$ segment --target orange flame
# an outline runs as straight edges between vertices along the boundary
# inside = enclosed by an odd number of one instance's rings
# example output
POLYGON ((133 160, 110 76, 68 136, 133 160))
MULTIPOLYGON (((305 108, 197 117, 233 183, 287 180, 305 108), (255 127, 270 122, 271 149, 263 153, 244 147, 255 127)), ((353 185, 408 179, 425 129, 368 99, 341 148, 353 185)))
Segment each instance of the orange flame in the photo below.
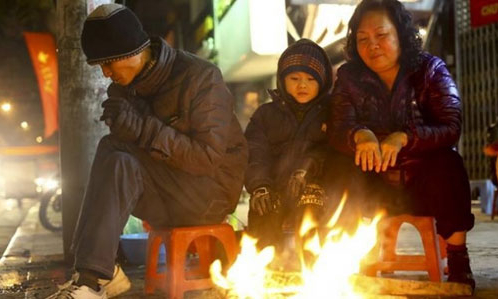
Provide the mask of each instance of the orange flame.
MULTIPOLYGON (((349 277, 359 272, 360 264, 362 260, 377 243, 377 224, 383 214, 379 214, 370 221, 359 220, 359 225, 354 234, 350 235, 336 226, 347 199, 347 193, 345 192, 338 207, 326 225, 327 232, 322 242, 316 230, 313 235, 305 240, 302 249, 313 255, 313 264, 306 264, 301 256, 301 270, 299 284, 295 280, 278 284, 270 282, 271 276, 271 271, 268 267, 274 257, 274 247, 266 247, 259 253, 256 248, 256 240, 244 235, 241 241, 241 252, 225 277, 221 272, 221 264, 219 260, 215 261, 211 266, 210 271, 212 280, 218 287, 228 290, 233 298, 250 298, 254 299, 275 298, 277 294, 292 294, 287 298, 300 299, 311 298, 315 299, 326 298, 363 298, 362 294, 355 293, 349 277)), ((304 215, 302 224, 299 230, 299 235, 303 236, 319 226, 310 215, 304 215)))

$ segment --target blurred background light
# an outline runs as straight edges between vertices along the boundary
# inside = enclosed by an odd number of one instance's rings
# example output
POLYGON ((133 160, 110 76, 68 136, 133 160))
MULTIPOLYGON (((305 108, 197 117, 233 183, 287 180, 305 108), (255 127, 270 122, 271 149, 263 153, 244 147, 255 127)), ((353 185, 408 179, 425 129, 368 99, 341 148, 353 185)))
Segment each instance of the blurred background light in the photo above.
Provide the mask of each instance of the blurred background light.
POLYGON ((419 28, 419 33, 422 38, 424 38, 427 34, 427 30, 424 28, 419 28))
POLYGON ((6 112, 10 112, 12 108, 12 106, 9 102, 5 102, 1 104, 1 107, 2 111, 6 112))

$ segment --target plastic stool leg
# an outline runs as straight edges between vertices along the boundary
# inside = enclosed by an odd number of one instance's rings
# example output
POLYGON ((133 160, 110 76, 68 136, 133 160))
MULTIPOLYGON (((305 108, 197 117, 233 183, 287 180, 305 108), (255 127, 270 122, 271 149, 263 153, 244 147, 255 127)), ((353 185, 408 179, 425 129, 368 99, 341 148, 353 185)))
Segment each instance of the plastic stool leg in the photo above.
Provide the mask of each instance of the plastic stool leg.
POLYGON ((162 243, 162 237, 159 235, 151 232, 151 236, 149 237, 147 247, 146 264, 145 283, 144 290, 146 294, 153 294, 156 288, 161 288, 161 275, 157 273, 157 268, 159 256, 160 247, 162 243))
POLYGON ((380 246, 379 242, 382 240, 378 240, 378 241, 371 250, 364 258, 360 265, 360 273, 361 273, 367 276, 373 277, 377 276, 377 270, 374 266, 373 264, 377 262, 380 258, 380 246))
POLYGON ((226 254, 228 264, 231 265, 236 259, 237 255, 239 251, 238 245, 236 239, 235 234, 232 227, 226 224, 223 224, 224 227, 221 229, 221 233, 218 235, 218 239, 221 243, 222 244, 226 254))
POLYGON ((443 271, 441 263, 439 244, 439 239, 436 234, 434 219, 428 223, 420 224, 418 228, 422 238, 422 241, 425 253, 428 274, 431 281, 438 282, 442 281, 443 275, 443 271))
POLYGON ((183 298, 183 283, 185 280, 185 266, 186 252, 190 243, 190 240, 185 240, 177 231, 173 229, 169 242, 168 246, 167 255, 168 279, 168 286, 167 291, 169 299, 179 299, 183 298))
MULTIPOLYGON (((398 220, 398 218, 391 218, 386 221, 383 225, 384 227, 382 240, 381 244, 381 248, 382 260, 386 262, 395 262, 397 254, 396 253, 397 242, 400 228, 403 222, 398 220)), ((380 272, 383 274, 391 274, 395 271, 387 271, 385 270, 380 272)))
POLYGON ((199 258, 198 271, 194 274, 203 277, 209 277, 209 269, 210 265, 213 260, 213 255, 215 239, 210 236, 201 236, 194 240, 195 245, 199 258))

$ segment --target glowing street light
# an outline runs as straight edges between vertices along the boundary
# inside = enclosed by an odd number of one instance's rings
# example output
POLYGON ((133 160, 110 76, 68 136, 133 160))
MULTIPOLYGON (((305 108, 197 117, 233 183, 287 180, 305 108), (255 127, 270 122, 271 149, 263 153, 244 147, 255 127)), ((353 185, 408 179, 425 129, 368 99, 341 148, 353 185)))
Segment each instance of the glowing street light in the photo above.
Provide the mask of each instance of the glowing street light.
POLYGON ((427 34, 427 30, 424 28, 419 28, 419 33, 422 38, 424 38, 427 34))
POLYGON ((27 130, 29 127, 29 126, 28 122, 24 121, 20 123, 20 125, 23 130, 27 130))
POLYGON ((1 104, 1 108, 3 112, 10 112, 12 108, 12 106, 9 102, 5 102, 1 104))
POLYGON ((36 138, 36 142, 38 143, 42 143, 43 142, 43 138, 41 136, 37 136, 36 138))

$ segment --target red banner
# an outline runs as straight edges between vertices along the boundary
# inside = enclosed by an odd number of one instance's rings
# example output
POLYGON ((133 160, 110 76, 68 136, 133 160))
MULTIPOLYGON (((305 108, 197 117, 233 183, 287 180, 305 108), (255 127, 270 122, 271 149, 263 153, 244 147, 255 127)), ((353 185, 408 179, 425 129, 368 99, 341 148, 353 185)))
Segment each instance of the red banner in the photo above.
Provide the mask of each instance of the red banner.
POLYGON ((472 27, 476 27, 498 22, 498 0, 470 0, 471 24, 472 27))
POLYGON ((32 33, 24 32, 24 35, 26 42, 38 82, 44 117, 45 123, 45 127, 44 134, 45 138, 49 137, 58 130, 58 67, 56 49, 54 37, 48 33, 32 33))

